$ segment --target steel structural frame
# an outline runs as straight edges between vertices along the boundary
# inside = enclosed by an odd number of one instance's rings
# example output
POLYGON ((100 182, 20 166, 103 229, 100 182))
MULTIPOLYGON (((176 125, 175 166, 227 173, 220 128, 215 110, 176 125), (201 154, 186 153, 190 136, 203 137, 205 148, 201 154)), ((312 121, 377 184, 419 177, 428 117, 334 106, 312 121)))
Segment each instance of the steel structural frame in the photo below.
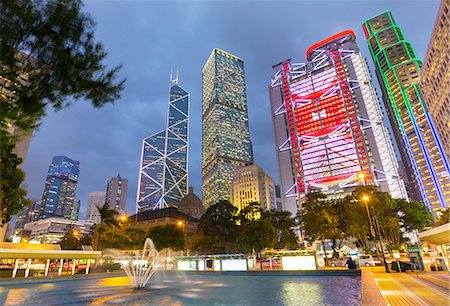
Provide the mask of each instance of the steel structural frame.
MULTIPOLYGON (((388 181, 389 191, 396 197, 407 198, 405 187, 398 174, 398 168, 391 143, 386 129, 382 124, 382 113, 372 86, 370 84, 371 80, 367 65, 362 65, 362 57, 359 51, 344 49, 341 45, 348 40, 356 38, 353 31, 345 31, 334 36, 333 40, 321 45, 317 44, 307 52, 307 58, 313 55, 310 59, 309 65, 302 63, 293 63, 289 60, 282 62, 282 68, 275 73, 271 81, 271 87, 281 86, 285 102, 274 112, 274 116, 283 115, 287 117, 290 137, 277 149, 281 151, 291 150, 294 161, 295 179, 295 184, 284 191, 286 197, 298 195, 300 197, 304 196, 308 191, 309 186, 325 191, 330 188, 326 185, 305 180, 304 169, 301 156, 301 146, 308 142, 318 141, 317 137, 312 137, 299 133, 299 128, 296 124, 295 110, 298 104, 312 103, 314 99, 319 100, 328 98, 340 94, 341 100, 335 103, 342 102, 346 108, 348 123, 339 126, 326 136, 335 138, 349 131, 353 140, 361 169, 367 176, 367 182, 377 183, 383 181, 388 181), (294 94, 291 85, 298 78, 308 73, 313 73, 327 66, 333 66, 336 76, 336 82, 323 92, 319 92, 320 96, 305 98, 294 94), (383 163, 383 169, 376 169, 371 162, 368 152, 370 148, 365 145, 363 130, 372 128, 377 148, 383 163), (357 117, 355 107, 357 103, 351 95, 358 87, 361 92, 368 114, 368 118, 357 117), (345 72, 343 60, 349 58, 357 71, 357 80, 351 80, 345 72), (331 42, 338 47, 331 51, 328 47, 331 42), (354 113, 349 117, 349 108, 354 113), (369 126, 363 126, 363 122, 368 122, 369 126), (382 177, 378 180, 374 173, 382 177)), ((357 171, 340 181, 339 188, 357 186, 357 171)), ((319 114, 312 113, 313 117, 327 116, 324 108, 319 114)))
MULTIPOLYGON (((189 139, 190 135, 189 131, 190 95, 186 90, 186 94, 175 99, 171 100, 169 95, 167 118, 167 128, 151 135, 143 139, 142 143, 137 193, 136 212, 142 209, 153 210, 166 208, 170 206, 164 198, 176 187, 181 195, 184 196, 188 194, 188 175, 189 139), (144 197, 140 197, 141 187, 141 180, 143 176, 151 180, 159 187, 150 193, 146 194, 144 197), (144 170, 152 166, 163 162, 163 172, 162 183, 155 178, 147 174, 144 170), (186 168, 179 167, 176 162, 171 159, 173 154, 186 149, 186 168), (164 132, 165 136, 164 151, 160 150, 147 141, 164 132), (169 151, 168 146, 169 132, 185 144, 174 151, 169 151), (158 159, 148 163, 144 163, 145 146, 148 146, 160 155, 158 159), (171 106, 184 116, 182 119, 170 124, 170 110, 171 106), (185 123, 186 125, 186 141, 172 128, 185 123), (160 192, 162 196, 150 207, 140 203, 145 203, 145 200, 160 192), (167 161, 171 161, 183 174, 179 179, 176 179, 169 166, 167 161), (176 106, 177 101, 187 98, 187 113, 183 111, 176 106), (170 176, 169 178, 174 184, 170 189, 166 189, 166 169, 170 176), (180 183, 185 181, 186 188, 183 191, 180 187, 180 183)), ((178 85, 178 71, 176 77, 172 79, 172 73, 170 76, 169 89, 170 94, 172 87, 178 85)))

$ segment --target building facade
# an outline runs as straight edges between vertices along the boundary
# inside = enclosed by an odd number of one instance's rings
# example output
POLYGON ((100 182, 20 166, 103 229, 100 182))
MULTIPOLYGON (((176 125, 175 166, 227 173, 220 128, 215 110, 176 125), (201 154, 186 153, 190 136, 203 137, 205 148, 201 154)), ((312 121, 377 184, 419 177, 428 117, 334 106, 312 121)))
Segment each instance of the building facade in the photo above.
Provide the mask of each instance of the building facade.
POLYGON ((231 203, 238 208, 238 212, 245 208, 250 204, 256 202, 260 204, 262 210, 276 210, 276 202, 275 187, 272 178, 260 167, 256 163, 251 163, 245 166, 240 167, 235 170, 233 179, 231 185, 231 203))
POLYGON ((421 71, 419 86, 423 96, 425 104, 435 125, 437 133, 442 143, 444 151, 448 160, 450 160, 450 0, 442 0, 429 44, 421 71))
POLYGON ((65 156, 54 156, 47 174, 44 192, 43 193, 39 219, 44 219, 52 217, 59 217, 67 219, 76 220, 78 213, 73 210, 79 210, 79 205, 78 201, 75 197, 79 174, 79 167, 80 163, 65 156))
POLYGON ((107 182, 106 195, 105 199, 106 203, 109 203, 109 207, 115 210, 124 212, 126 209, 126 201, 128 185, 128 179, 120 177, 119 173, 117 177, 108 178, 107 182))
POLYGON ((24 231, 28 231, 31 232, 30 237, 30 241, 34 241, 39 242, 43 244, 50 244, 59 243, 69 229, 73 229, 77 231, 81 236, 87 236, 92 234, 93 227, 95 223, 90 220, 82 220, 78 221, 59 218, 47 218, 47 219, 35 221, 36 222, 27 223, 24 227, 24 231))
POLYGON ((446 207, 450 202, 450 167, 433 122, 424 102, 423 97, 419 89, 419 82, 422 62, 418 59, 410 42, 407 41, 401 29, 394 21, 391 12, 387 11, 365 21, 363 27, 377 71, 381 88, 382 88, 385 107, 388 111, 395 138, 400 149, 402 158, 410 176, 410 182, 412 198, 421 198, 427 207, 433 211, 446 207), (413 193, 414 189, 419 191, 419 195, 413 193))
POLYGON ((32 205, 24 208, 18 215, 17 213, 16 221, 14 227, 14 233, 15 235, 22 230, 23 230, 25 224, 36 221, 39 219, 39 213, 41 205, 41 200, 39 199, 30 199, 32 203, 32 205))
POLYGON ((168 109, 167 128, 143 140, 142 146, 138 188, 137 195, 137 211, 160 209, 167 207, 174 206, 188 193, 188 167, 190 94, 178 85, 178 73, 175 79, 170 78, 169 101, 168 109))
POLYGON ((98 208, 103 206, 105 204, 106 198, 106 192, 100 192, 96 191, 98 192, 90 192, 88 196, 88 206, 86 214, 86 218, 87 220, 91 220, 96 224, 102 223, 101 222, 101 218, 99 213, 98 208))
POLYGON ((376 184, 396 198, 407 198, 404 184, 398 173, 398 165, 387 129, 382 125, 383 115, 376 94, 371 84, 371 78, 367 64, 362 56, 356 43, 356 33, 348 30, 336 34, 310 47, 306 53, 307 63, 292 63, 289 59, 276 66, 278 70, 271 81, 270 92, 282 194, 288 206, 283 209, 295 213, 308 192, 320 191, 335 197, 343 196, 360 184, 376 184))
POLYGON ((202 185, 203 203, 207 208, 221 200, 230 200, 230 188, 235 169, 253 161, 252 147, 248 124, 247 103, 243 60, 225 51, 215 48, 211 53, 202 71, 202 185))

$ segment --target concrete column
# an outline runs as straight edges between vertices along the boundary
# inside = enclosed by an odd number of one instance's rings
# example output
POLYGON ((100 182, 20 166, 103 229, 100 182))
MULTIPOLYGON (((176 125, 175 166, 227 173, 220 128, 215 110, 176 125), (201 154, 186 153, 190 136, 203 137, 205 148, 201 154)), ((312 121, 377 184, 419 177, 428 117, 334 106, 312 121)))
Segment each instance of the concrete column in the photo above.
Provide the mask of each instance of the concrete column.
POLYGON ((48 276, 50 261, 50 259, 47 259, 45 269, 45 274, 43 275, 48 276))
POLYGON ((86 270, 86 274, 90 273, 89 272, 90 264, 90 259, 88 259, 87 262, 86 270))
POLYGON ((75 267, 77 263, 77 259, 73 259, 72 262, 72 275, 74 275, 75 271, 75 267))
POLYGON ((31 259, 30 257, 27 261, 27 267, 25 273, 25 274, 26 279, 29 275, 30 268, 31 264, 31 259))
POLYGON ((13 268, 12 278, 15 278, 17 273, 18 266, 19 260, 17 259, 15 259, 14 270, 13 268))
POLYGON ((61 258, 58 272, 58 276, 61 276, 62 272, 63 265, 64 261, 64 259, 62 259, 61 258))

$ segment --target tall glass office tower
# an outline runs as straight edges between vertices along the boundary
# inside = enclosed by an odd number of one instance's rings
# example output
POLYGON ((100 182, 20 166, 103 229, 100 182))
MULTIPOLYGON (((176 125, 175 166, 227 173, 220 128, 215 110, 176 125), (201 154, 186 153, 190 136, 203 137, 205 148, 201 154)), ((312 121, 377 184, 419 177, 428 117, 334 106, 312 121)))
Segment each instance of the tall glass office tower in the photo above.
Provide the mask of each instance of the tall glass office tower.
POLYGON ((79 167, 80 163, 65 156, 54 156, 48 171, 45 185, 45 189, 43 193, 39 217, 41 219, 53 217, 60 217, 73 220, 78 220, 79 203, 75 196, 79 174, 79 167))
POLYGON ((383 115, 376 95, 371 83, 371 78, 366 61, 362 56, 356 43, 356 35, 351 29, 336 34, 311 46, 306 53, 307 63, 292 63, 289 59, 277 66, 277 73, 273 76, 270 88, 270 93, 280 178, 282 190, 283 208, 295 214, 299 205, 305 198, 306 194, 317 190, 328 194, 333 197, 341 197, 350 192, 361 183, 376 184, 396 198, 407 198, 405 187, 398 173, 398 165, 387 130, 382 124, 383 115), (294 202, 297 197, 299 203, 294 202))
POLYGON ((170 78, 169 101, 168 109, 167 128, 144 139, 142 143, 141 159, 140 163, 139 180, 137 195, 137 212, 147 210, 160 209, 171 206, 177 206, 179 201, 188 193, 188 163, 189 141, 189 124, 190 94, 178 85, 178 72, 175 79, 170 78))
POLYGON ((235 169, 252 161, 253 157, 248 124, 247 103, 243 60, 225 51, 215 48, 209 57, 202 71, 202 183, 203 203, 207 208, 221 200, 230 200, 231 184, 235 169))
POLYGON ((377 71, 377 75, 383 92, 383 98, 398 146, 407 171, 410 177, 409 188, 412 198, 421 197, 424 203, 433 211, 449 206, 450 200, 450 167, 439 138, 419 88, 419 83, 422 61, 418 59, 410 42, 405 37, 401 29, 395 22, 390 11, 386 11, 365 21, 363 27, 377 71), (413 194, 415 190, 419 191, 419 195, 413 194))

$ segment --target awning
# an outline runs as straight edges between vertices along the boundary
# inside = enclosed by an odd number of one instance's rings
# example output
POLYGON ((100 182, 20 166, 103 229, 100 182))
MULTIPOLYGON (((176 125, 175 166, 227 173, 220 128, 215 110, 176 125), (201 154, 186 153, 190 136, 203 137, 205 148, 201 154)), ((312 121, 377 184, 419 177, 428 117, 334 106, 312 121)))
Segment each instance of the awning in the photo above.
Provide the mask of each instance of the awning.
POLYGON ((36 250, 20 249, 2 248, 0 251, 0 259, 29 259, 27 258, 36 259, 95 259, 101 255, 101 251, 92 251, 70 250, 36 250))
POLYGON ((419 237, 423 240, 429 243, 436 245, 449 244, 450 242, 450 223, 448 223, 419 233, 419 237))

